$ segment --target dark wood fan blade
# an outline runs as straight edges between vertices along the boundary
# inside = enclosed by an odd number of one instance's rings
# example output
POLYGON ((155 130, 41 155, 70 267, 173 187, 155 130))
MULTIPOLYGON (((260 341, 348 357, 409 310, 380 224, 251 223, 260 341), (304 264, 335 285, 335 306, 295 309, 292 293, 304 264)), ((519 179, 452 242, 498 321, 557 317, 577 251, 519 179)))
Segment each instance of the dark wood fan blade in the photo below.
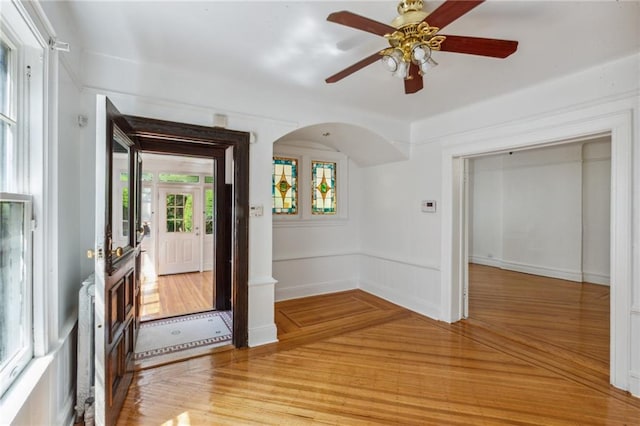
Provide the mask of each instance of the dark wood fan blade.
POLYGON ((356 14, 348 11, 338 11, 330 14, 327 18, 328 21, 344 25, 353 28, 369 32, 381 36, 393 33, 397 29, 391 26, 356 14))
POLYGON ((420 75, 418 66, 412 63, 411 64, 409 70, 409 77, 404 80, 405 94, 411 94, 417 92, 423 88, 423 77, 420 75))
POLYGON ((448 0, 430 14, 424 19, 431 26, 441 29, 468 12, 480 4, 484 2, 484 0, 474 0, 470 1, 464 0, 448 0))
POLYGON ((509 56, 517 50, 518 45, 517 41, 494 39, 463 36, 453 36, 445 35, 446 39, 442 43, 440 47, 441 51, 470 54, 500 58, 505 58, 509 56))
POLYGON ((334 83, 365 67, 376 61, 381 58, 379 52, 377 52, 369 56, 350 66, 326 79, 326 83, 334 83))

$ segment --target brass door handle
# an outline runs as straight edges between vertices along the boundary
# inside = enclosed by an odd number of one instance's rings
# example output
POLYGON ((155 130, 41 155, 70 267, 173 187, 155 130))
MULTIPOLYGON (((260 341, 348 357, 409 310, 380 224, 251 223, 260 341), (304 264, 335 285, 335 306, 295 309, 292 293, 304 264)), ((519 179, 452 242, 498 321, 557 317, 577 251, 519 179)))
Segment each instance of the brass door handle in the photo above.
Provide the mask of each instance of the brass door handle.
POLYGON ((87 250, 86 254, 87 256, 87 258, 92 259, 95 257, 99 258, 97 259, 102 259, 103 253, 101 248, 99 248, 99 249, 95 251, 91 249, 87 250))
POLYGON ((111 251, 112 255, 115 254, 117 258, 118 257, 121 257, 123 253, 123 249, 122 247, 118 247, 114 250, 111 251))

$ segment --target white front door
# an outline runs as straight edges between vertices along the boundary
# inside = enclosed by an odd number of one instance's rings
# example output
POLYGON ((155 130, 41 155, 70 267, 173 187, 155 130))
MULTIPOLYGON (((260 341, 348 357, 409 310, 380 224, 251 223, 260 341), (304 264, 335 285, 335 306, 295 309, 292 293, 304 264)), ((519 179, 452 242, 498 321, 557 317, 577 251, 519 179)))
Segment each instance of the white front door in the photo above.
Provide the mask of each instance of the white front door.
POLYGON ((158 252, 158 275, 193 272, 201 270, 200 242, 201 242, 202 215, 195 212, 202 212, 201 201, 201 190, 196 188, 173 186, 159 189, 158 252))

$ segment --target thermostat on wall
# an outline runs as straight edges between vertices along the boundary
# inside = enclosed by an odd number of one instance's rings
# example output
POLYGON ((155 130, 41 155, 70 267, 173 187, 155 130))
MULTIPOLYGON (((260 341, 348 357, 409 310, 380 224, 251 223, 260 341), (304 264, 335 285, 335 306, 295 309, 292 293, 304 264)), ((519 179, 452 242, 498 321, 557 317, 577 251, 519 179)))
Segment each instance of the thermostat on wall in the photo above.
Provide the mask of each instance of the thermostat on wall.
POLYGON ((436 201, 434 200, 423 200, 421 203, 421 211, 427 213, 431 213, 436 212, 436 201))

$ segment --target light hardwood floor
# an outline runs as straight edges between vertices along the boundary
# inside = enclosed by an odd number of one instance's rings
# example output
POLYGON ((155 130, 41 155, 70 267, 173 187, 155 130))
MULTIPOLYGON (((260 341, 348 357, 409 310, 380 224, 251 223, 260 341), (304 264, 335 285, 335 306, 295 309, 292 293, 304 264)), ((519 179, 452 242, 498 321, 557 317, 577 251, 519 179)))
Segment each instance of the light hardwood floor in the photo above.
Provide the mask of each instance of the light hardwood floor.
POLYGON ((212 271, 158 276, 157 281, 144 282, 142 286, 141 315, 141 321, 145 321, 212 310, 214 306, 213 293, 214 284, 212 271))
POLYGON ((559 356, 571 358, 591 367, 608 376, 609 370, 610 290, 608 286, 562 280, 503 270, 491 267, 470 264, 470 291, 469 316, 471 320, 491 325, 492 329, 508 333, 511 337, 525 339, 529 344, 547 348, 559 356))
MULTIPOLYGON (((136 373, 119 420, 119 425, 318 424, 357 425, 361 424, 444 425, 565 425, 640 424, 640 400, 609 386, 608 380, 588 369, 585 374, 581 359, 556 358, 557 341, 545 347, 535 338, 527 338, 525 332, 532 329, 524 320, 513 321, 521 328, 512 334, 507 316, 493 325, 489 322, 500 317, 484 297, 504 297, 510 292, 492 292, 490 279, 483 293, 481 285, 472 287, 475 317, 453 324, 446 324, 423 317, 358 290, 277 303, 276 314, 280 342, 252 349, 232 350, 136 373)), ((541 318, 564 315, 568 305, 550 301, 533 292, 527 296, 520 295, 532 310, 540 310, 541 318)), ((599 331, 601 318, 587 313, 593 298, 583 296, 575 301, 584 305, 583 325, 575 332, 585 331, 584 340, 594 340, 587 347, 601 346, 600 332, 590 333, 588 323, 599 331)), ((497 312, 504 310, 496 300, 497 312)), ((572 342, 566 350, 573 351, 575 346, 572 342)))

